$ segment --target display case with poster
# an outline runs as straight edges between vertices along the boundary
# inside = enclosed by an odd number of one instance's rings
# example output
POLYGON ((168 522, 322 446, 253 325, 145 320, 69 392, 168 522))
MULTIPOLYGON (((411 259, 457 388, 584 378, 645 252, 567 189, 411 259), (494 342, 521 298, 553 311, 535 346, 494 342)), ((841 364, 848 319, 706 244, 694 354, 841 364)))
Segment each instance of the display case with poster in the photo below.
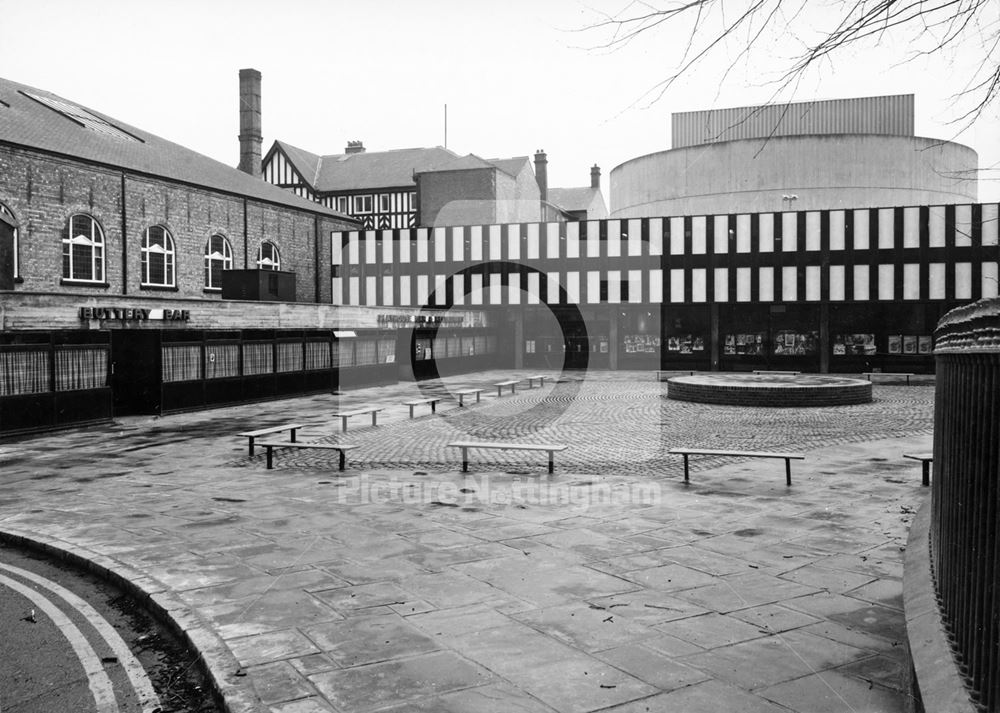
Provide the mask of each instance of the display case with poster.
POLYGON ((789 331, 785 330, 776 332, 773 353, 777 355, 811 355, 818 352, 818 331, 789 331))
POLYGON ((888 340, 888 353, 897 355, 902 353, 902 335, 889 335, 888 340))
POLYGON ((918 354, 929 354, 933 353, 933 337, 930 335, 921 335, 918 339, 918 354))
POLYGON ((917 335, 903 335, 903 354, 917 354, 917 335))
POLYGON ((725 336, 723 353, 729 355, 762 355, 764 352, 764 333, 745 333, 743 334, 728 334, 725 336))
POLYGON ((683 354, 690 354, 704 351, 704 337, 690 334, 680 334, 667 337, 667 351, 683 354))
POLYGON ((645 334, 637 334, 633 335, 626 335, 623 340, 624 351, 627 353, 656 353, 660 351, 661 341, 659 335, 645 334))
POLYGON ((874 355, 876 352, 875 335, 870 333, 863 333, 861 334, 839 334, 834 337, 833 346, 833 354, 837 356, 846 355, 874 355))

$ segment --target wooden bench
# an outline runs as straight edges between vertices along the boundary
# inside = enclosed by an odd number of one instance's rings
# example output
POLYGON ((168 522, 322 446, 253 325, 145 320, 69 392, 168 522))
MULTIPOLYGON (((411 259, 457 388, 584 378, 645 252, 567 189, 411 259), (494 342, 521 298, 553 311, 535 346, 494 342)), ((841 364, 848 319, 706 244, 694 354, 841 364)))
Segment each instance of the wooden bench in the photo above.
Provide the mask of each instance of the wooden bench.
POLYGON ((330 444, 310 442, 260 442, 258 445, 266 448, 266 465, 267 469, 273 469, 273 449, 278 448, 295 448, 333 450, 339 451, 339 470, 344 471, 346 460, 345 455, 346 451, 357 447, 356 445, 336 444, 330 444))
POLYGON ((303 424, 284 424, 281 425, 237 434, 239 437, 249 437, 249 456, 252 457, 255 451, 255 438, 265 435, 282 432, 286 430, 290 430, 290 441, 294 443, 296 440, 296 433, 297 429, 302 428, 303 424))
POLYGON ((865 372, 861 374, 869 381, 872 381, 872 376, 904 377, 906 378, 907 385, 910 385, 910 377, 915 375, 914 373, 900 372, 865 372))
POLYGON ((688 448, 670 448, 669 453, 682 455, 684 459, 684 481, 689 482, 688 455, 706 455, 763 458, 784 458, 786 467, 786 485, 791 486, 790 460, 794 459, 801 460, 806 457, 800 454, 765 452, 723 450, 688 448))
POLYGON ((439 397, 435 397, 433 398, 429 398, 409 401, 402 404, 409 406, 409 417, 411 420, 414 416, 414 407, 418 405, 427 404, 431 405, 431 412, 436 414, 436 404, 442 399, 439 397))
POLYGON ((511 392, 513 395, 516 391, 516 386, 519 382, 519 380, 510 380, 508 381, 498 382, 493 385, 497 387, 498 397, 502 396, 502 389, 507 386, 511 386, 511 392))
POLYGON ((467 396, 475 395, 477 404, 481 399, 481 394, 485 389, 467 389, 454 392, 457 397, 458 395, 458 402, 460 407, 464 407, 464 397, 467 396))
POLYGON ((385 409, 381 407, 367 407, 358 409, 332 413, 333 417, 342 419, 342 431, 346 433, 348 418, 354 416, 367 414, 371 414, 372 427, 377 425, 377 413, 385 409))
POLYGON ((468 449, 473 448, 487 449, 544 451, 548 452, 548 473, 554 473, 554 452, 564 450, 569 446, 558 444, 526 444, 491 442, 468 442, 460 441, 447 444, 448 447, 462 448, 462 471, 467 473, 468 465, 468 449))
POLYGON ((933 453, 918 453, 914 454, 903 454, 903 457, 906 458, 920 461, 922 464, 922 486, 927 487, 930 485, 930 465, 933 460, 933 453))
POLYGON ((754 370, 752 374, 759 375, 783 375, 792 376, 799 375, 802 373, 799 371, 787 370, 754 370))
POLYGON ((534 381, 537 380, 539 381, 539 386, 543 388, 545 379, 550 377, 543 375, 535 375, 526 377, 528 384, 529 389, 534 388, 534 381))

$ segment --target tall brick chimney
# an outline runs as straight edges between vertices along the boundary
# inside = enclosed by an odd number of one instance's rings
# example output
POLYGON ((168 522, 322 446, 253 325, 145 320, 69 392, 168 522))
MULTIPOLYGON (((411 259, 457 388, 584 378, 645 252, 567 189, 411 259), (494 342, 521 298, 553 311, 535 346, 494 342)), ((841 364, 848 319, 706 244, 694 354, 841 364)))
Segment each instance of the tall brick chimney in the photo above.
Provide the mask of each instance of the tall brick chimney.
POLYGON ((595 164, 591 169, 590 173, 591 177, 591 188, 596 189, 600 189, 601 168, 595 164))
POLYGON ((239 170, 257 178, 261 178, 262 162, 261 81, 261 73, 254 69, 241 69, 239 73, 240 93, 240 132, 239 136, 240 154, 239 170))
POLYGON ((547 156, 543 150, 538 150, 534 156, 534 160, 536 180, 538 184, 540 193, 540 198, 543 202, 547 200, 547 156))

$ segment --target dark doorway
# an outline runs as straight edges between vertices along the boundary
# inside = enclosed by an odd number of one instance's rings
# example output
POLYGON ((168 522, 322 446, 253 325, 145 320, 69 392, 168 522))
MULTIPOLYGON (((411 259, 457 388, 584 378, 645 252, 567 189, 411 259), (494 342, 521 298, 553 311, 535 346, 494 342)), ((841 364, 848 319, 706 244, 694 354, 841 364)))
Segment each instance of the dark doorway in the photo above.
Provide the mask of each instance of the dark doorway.
POLYGON ((111 330, 111 357, 113 404, 113 416, 160 414, 160 398, 161 375, 160 370, 160 332, 152 330, 119 330, 111 330))

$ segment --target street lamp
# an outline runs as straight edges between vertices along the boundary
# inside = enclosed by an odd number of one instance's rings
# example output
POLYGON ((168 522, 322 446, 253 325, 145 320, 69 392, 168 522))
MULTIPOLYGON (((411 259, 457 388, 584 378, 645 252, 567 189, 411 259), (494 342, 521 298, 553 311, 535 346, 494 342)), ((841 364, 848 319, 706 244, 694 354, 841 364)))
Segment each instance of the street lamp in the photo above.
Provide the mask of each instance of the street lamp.
POLYGON ((782 196, 783 206, 784 210, 785 201, 788 201, 788 210, 792 209, 793 202, 797 200, 798 196, 795 194, 786 194, 782 196))

